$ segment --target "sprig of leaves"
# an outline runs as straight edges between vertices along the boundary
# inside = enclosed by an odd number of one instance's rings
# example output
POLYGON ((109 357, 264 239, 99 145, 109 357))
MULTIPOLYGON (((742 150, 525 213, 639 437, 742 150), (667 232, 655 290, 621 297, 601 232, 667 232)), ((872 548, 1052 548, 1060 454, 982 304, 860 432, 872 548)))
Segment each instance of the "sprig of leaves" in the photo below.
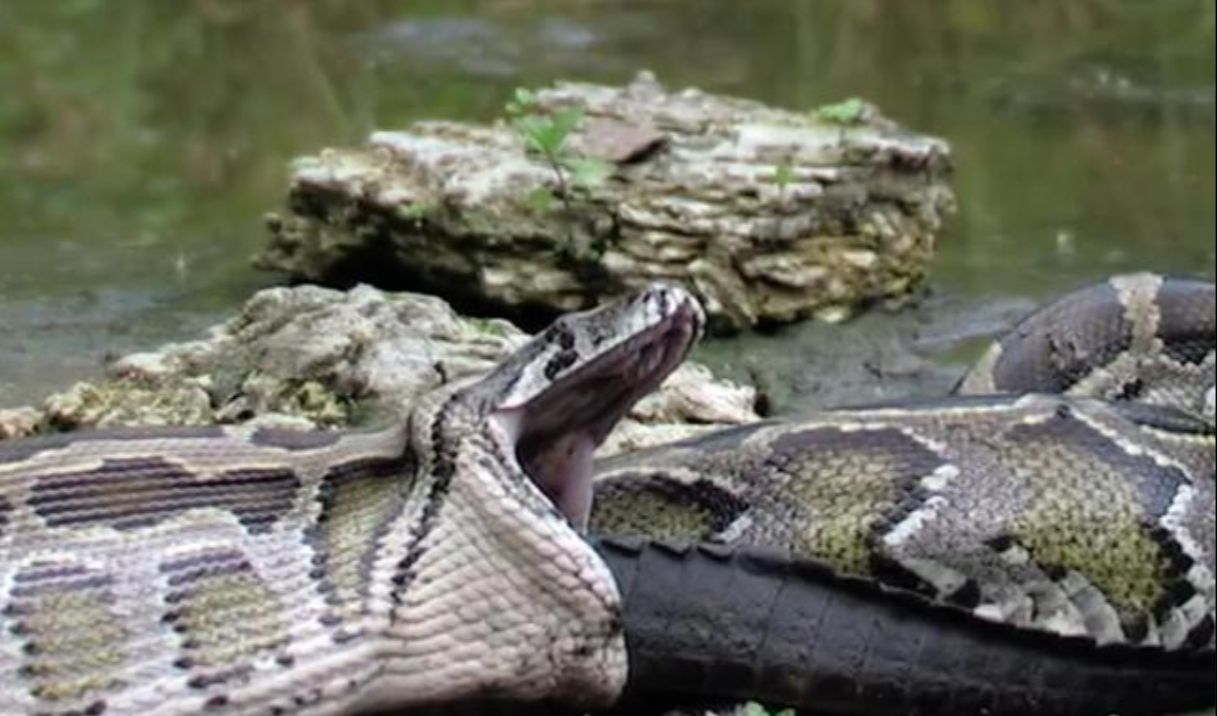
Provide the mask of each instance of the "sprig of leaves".
POLYGON ((774 167, 774 182, 778 189, 779 197, 784 200, 788 186, 793 183, 796 177, 794 167, 790 159, 785 159, 774 167))
MULTIPOLYGON (((587 191, 602 185, 614 171, 613 165, 599 158, 577 155, 566 146, 567 139, 582 120, 585 113, 577 107, 550 112, 541 107, 535 93, 525 88, 517 88, 505 108, 515 130, 523 140, 527 150, 540 156, 553 171, 561 200, 569 210, 571 188, 587 191)), ((552 207, 552 193, 542 188, 529 193, 527 203, 534 209, 545 211, 552 207)))
POLYGON ((814 116, 821 121, 841 125, 853 125, 861 123, 865 117, 867 106, 864 101, 856 97, 853 97, 840 102, 822 105, 813 111, 814 116))
POLYGON ((742 716, 795 716, 795 711, 789 708, 776 712, 771 712, 764 706, 756 702, 748 702, 744 707, 742 711, 742 716))

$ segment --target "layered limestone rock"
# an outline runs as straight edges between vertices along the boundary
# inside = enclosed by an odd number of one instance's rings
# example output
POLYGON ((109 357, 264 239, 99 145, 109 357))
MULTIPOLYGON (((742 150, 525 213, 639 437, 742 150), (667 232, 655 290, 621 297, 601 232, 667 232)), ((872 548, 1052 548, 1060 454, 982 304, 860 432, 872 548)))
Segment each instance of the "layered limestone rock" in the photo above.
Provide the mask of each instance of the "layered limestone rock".
MULTIPOLYGON (((364 285, 347 292, 305 286, 264 290, 251 298, 237 317, 212 329, 205 339, 168 345, 156 351, 130 355, 111 364, 107 381, 79 384, 47 399, 41 408, 0 410, 0 439, 47 431, 134 425, 192 425, 249 422, 299 429, 329 428, 354 424, 380 424, 404 418, 419 395, 447 382, 483 374, 529 338, 507 321, 462 318, 439 298, 409 293, 391 294, 364 285)), ((657 392, 640 402, 604 446, 607 452, 655 444, 725 425, 756 420, 754 390, 714 379, 704 367, 686 363, 657 392)))
POLYGON ((254 263, 312 281, 385 280, 494 310, 573 311, 658 278, 681 283, 700 296, 716 329, 729 330, 817 315, 837 319, 867 302, 901 300, 925 277, 943 215, 953 209, 949 148, 944 141, 904 131, 857 100, 819 112, 794 112, 692 90, 669 93, 645 72, 625 88, 565 83, 537 92, 531 110, 539 118, 576 115, 580 119, 560 148, 566 157, 601 159, 612 172, 606 181, 580 183, 573 166, 529 148, 518 120, 482 126, 450 122, 419 122, 403 132, 375 132, 363 148, 326 150, 295 165, 285 214, 269 217, 270 242, 254 263))

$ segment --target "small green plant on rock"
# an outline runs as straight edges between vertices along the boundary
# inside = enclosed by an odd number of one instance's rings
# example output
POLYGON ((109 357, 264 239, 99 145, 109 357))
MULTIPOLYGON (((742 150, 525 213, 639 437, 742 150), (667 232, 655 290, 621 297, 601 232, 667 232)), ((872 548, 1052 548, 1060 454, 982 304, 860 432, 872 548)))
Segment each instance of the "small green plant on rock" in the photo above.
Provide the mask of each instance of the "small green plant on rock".
POLYGON ((780 200, 785 200, 787 188, 793 183, 796 177, 793 164, 790 159, 786 159, 775 166, 773 179, 778 189, 780 200))
POLYGON ((823 122, 845 126, 860 124, 865 119, 867 104, 856 96, 840 102, 822 105, 812 111, 815 118, 823 122))
POLYGON ((437 211, 438 206, 435 202, 429 201, 418 201, 401 207, 398 211, 399 216, 403 219, 418 225, 437 211))
POLYGON ((795 711, 789 708, 774 712, 762 705, 756 702, 749 702, 743 707, 741 712, 742 716, 795 716, 795 711))
MULTIPOLYGON (((572 108, 552 112, 540 106, 535 93, 524 88, 517 88, 511 101, 506 104, 505 109, 515 130, 523 140, 528 151, 540 156, 554 173, 557 192, 566 209, 570 210, 570 198, 573 190, 588 191, 602 185, 613 172, 612 164, 594 157, 580 156, 565 145, 571 133, 583 118, 583 110, 572 108)), ((542 187, 530 193, 528 203, 535 210, 542 212, 551 210, 554 194, 548 188, 542 187)))
POLYGON ((498 337, 508 337, 509 331, 501 320, 471 317, 466 319, 466 323, 473 329, 478 332, 498 337))

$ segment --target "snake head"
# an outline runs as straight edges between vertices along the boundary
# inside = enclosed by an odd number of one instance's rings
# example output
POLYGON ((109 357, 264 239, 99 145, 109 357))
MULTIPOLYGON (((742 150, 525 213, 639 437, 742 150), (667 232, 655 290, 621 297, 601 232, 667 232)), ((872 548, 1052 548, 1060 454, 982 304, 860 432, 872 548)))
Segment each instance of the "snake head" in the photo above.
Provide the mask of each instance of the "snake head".
POLYGON ((705 318, 697 301, 680 288, 656 284, 635 296, 586 313, 570 314, 557 321, 497 369, 484 384, 492 393, 488 418, 503 449, 515 456, 516 464, 579 531, 586 527, 592 496, 592 454, 634 403, 657 388, 684 359, 700 333, 705 318))
POLYGON ((478 382, 430 394, 411 415, 411 442, 418 461, 418 475, 401 530, 402 542, 393 583, 388 685, 414 702, 447 701, 472 696, 516 700, 551 700, 580 705, 606 705, 617 697, 624 685, 626 669, 620 595, 608 567, 579 534, 587 522, 592 492, 592 453, 636 401, 656 388, 687 354, 703 328, 704 316, 695 298, 680 288, 655 284, 640 293, 593 310, 564 316, 521 348, 478 382))

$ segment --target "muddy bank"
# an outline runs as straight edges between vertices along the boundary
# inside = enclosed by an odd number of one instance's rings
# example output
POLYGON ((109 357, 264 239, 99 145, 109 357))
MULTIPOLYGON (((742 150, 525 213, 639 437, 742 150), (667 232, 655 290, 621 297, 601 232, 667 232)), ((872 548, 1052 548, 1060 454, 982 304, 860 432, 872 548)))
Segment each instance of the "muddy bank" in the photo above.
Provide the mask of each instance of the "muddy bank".
POLYGON ((731 338, 705 340, 693 355, 721 377, 756 386, 763 408, 774 415, 797 415, 831 407, 946 395, 993 338, 1005 332, 1037 305, 1032 299, 999 295, 982 302, 953 292, 935 291, 923 297, 917 304, 898 312, 875 310, 838 325, 810 322, 788 326, 767 333, 751 332, 731 338))

